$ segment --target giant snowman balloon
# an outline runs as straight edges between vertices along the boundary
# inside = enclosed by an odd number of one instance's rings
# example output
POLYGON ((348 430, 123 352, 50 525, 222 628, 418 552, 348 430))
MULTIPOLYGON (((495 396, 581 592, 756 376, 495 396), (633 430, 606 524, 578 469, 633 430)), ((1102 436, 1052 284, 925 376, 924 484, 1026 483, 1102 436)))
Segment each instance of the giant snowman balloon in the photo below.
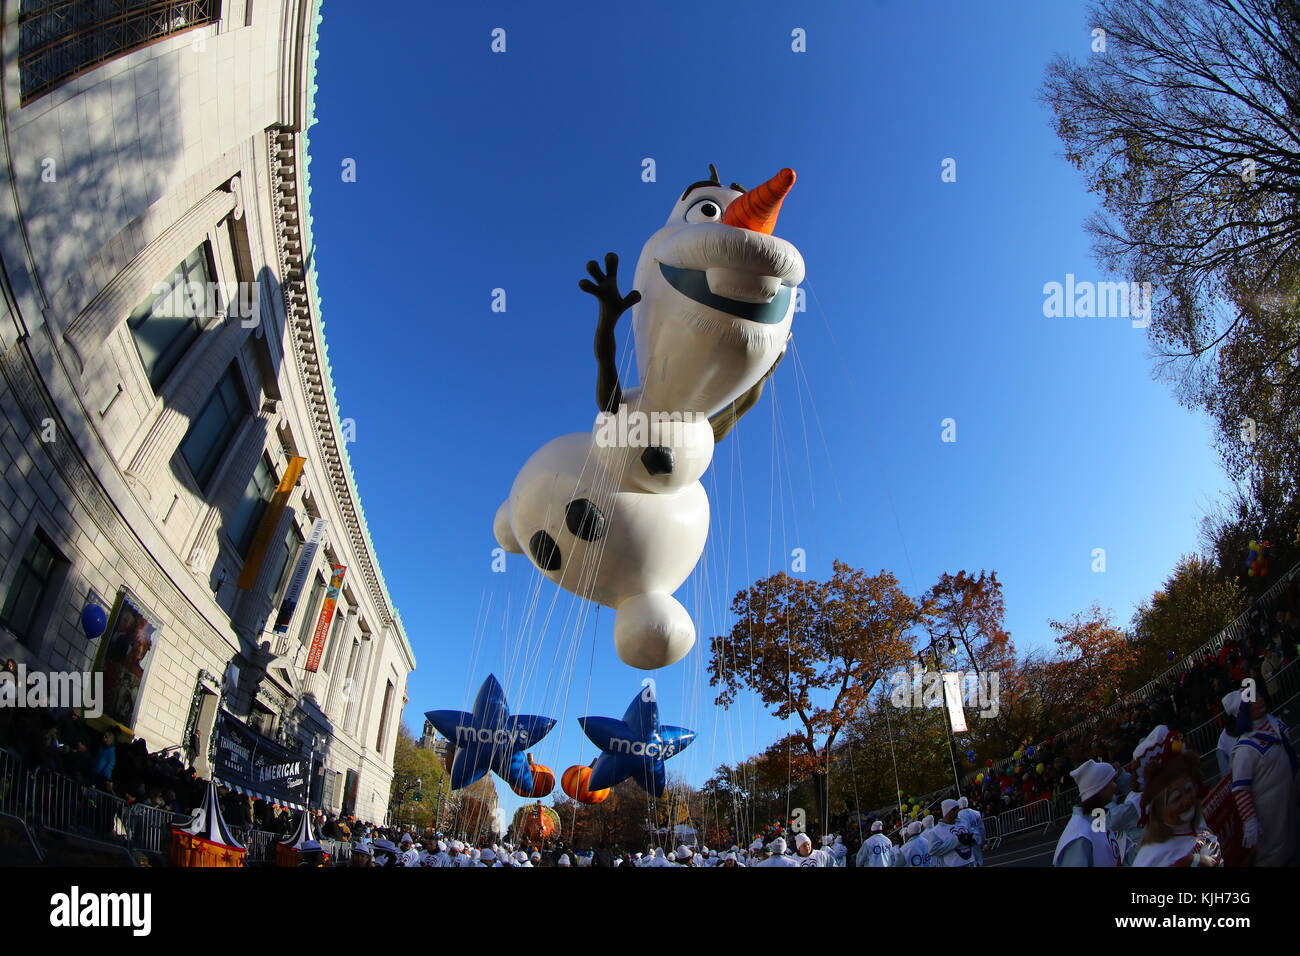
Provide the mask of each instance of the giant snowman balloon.
POLYGON ((805 276, 800 251, 773 233, 782 201, 794 183, 795 173, 786 168, 754 191, 721 184, 712 165, 710 179, 687 187, 665 224, 644 245, 634 277, 634 291, 623 297, 617 287, 617 256, 608 253, 603 272, 593 260, 580 287, 600 301, 596 338, 598 416, 591 432, 562 435, 543 446, 526 461, 494 520, 494 534, 503 549, 526 554, 545 576, 570 592, 615 609, 615 645, 624 663, 648 670, 679 661, 695 643, 695 627, 687 611, 672 595, 688 577, 702 553, 709 525, 709 503, 700 479, 712 460, 714 445, 756 401, 787 348, 795 305, 794 291, 805 276), (614 331, 617 319, 631 307, 639 385, 623 390, 618 379, 614 331))

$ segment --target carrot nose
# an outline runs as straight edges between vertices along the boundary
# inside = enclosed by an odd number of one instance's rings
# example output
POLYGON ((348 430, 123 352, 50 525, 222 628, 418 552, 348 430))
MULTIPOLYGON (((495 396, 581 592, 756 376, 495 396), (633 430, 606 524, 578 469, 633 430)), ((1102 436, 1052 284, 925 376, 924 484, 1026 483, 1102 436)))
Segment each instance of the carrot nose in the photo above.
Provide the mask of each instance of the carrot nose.
POLYGON ((784 168, 762 185, 738 197, 727 207, 721 220, 723 224, 771 235, 775 227, 782 203, 797 179, 793 169, 784 168))

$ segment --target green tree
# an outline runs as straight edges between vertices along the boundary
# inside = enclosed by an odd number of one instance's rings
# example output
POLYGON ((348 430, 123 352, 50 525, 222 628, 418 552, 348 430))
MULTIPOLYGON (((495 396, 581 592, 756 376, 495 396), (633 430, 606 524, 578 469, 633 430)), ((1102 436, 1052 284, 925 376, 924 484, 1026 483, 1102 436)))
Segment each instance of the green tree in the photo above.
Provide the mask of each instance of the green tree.
POLYGON ((1137 659, 1127 678, 1128 687, 1135 688, 1152 679, 1168 667, 1172 658, 1180 658, 1203 644, 1239 615, 1245 606, 1245 593, 1236 582, 1222 573, 1214 562, 1198 556, 1184 556, 1159 590, 1137 607, 1131 628, 1137 651, 1137 659))
POLYGON ((394 755, 394 770, 390 793, 389 817, 395 825, 422 828, 436 825, 435 816, 444 805, 449 793, 449 780, 442 761, 434 751, 420 747, 410 729, 403 723, 399 728, 394 755))

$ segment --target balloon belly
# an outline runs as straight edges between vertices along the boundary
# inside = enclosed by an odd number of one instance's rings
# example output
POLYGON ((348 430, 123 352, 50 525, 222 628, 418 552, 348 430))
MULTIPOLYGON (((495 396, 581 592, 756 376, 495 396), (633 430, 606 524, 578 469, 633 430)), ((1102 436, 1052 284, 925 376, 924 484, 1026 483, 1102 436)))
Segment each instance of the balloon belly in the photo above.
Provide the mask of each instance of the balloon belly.
POLYGON ((672 593, 686 580, 701 556, 708 532, 709 506, 704 488, 697 480, 672 493, 650 493, 628 490, 598 463, 590 433, 574 433, 551 440, 528 459, 514 482, 509 499, 509 525, 522 550, 546 577, 574 594, 616 609, 627 598, 652 592, 672 593))

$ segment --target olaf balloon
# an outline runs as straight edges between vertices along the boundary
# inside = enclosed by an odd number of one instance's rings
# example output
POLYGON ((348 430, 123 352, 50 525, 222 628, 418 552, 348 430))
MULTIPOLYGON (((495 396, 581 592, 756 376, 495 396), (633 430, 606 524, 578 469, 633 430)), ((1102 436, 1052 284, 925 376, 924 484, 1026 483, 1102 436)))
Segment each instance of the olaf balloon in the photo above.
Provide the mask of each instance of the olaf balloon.
POLYGON ((526 461, 494 520, 494 534, 503 549, 526 554, 545 576, 570 592, 615 609, 614 639, 619 656, 628 665, 650 670, 677 662, 689 651, 697 636, 690 615, 672 595, 688 577, 702 554, 709 525, 709 502, 700 480, 712 460, 714 445, 754 405, 787 348, 795 307, 794 289, 804 280, 804 262, 796 247, 772 234, 782 202, 796 180, 793 170, 785 169, 751 192, 736 184, 723 187, 712 165, 710 178, 687 187, 664 225, 644 245, 628 296, 618 291, 616 254, 607 254, 604 271, 593 261, 579 287, 600 302, 595 342, 598 416, 591 432, 564 435, 545 444, 526 461), (617 372, 615 325, 631 307, 639 385, 623 389, 617 372))

